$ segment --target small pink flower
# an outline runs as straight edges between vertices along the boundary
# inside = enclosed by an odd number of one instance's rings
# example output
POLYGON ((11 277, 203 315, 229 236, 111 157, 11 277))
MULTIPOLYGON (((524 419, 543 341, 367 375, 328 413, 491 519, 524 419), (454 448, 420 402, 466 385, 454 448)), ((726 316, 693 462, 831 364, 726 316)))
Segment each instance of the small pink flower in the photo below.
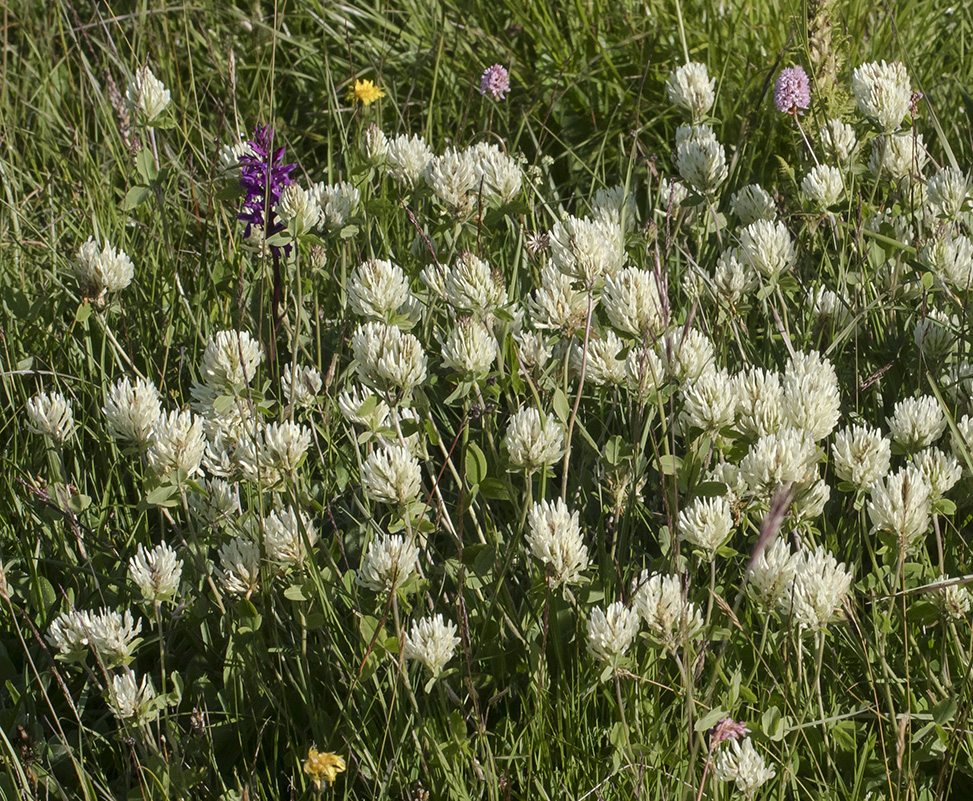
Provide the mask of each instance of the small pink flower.
POLYGON ((810 86, 808 77, 803 68, 799 66, 784 68, 777 79, 774 94, 774 100, 776 108, 783 113, 798 114, 810 106, 810 86))
POLYGON ((734 721, 730 718, 723 718, 710 731, 710 751, 715 750, 722 742, 732 740, 740 739, 751 732, 743 723, 734 721))
POLYGON ((497 100, 504 99, 505 94, 510 90, 509 74, 507 69, 499 64, 494 64, 483 72, 481 79, 480 91, 481 95, 491 94, 493 98, 497 100))

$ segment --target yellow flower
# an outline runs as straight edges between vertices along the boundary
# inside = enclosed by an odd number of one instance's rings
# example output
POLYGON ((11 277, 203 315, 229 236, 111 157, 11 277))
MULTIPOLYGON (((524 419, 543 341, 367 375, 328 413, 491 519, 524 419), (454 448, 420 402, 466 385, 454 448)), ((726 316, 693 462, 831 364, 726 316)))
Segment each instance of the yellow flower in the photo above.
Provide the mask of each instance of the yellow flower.
POLYGON ((373 81, 369 80, 356 80, 354 86, 350 88, 348 94, 349 100, 357 100, 366 106, 380 98, 385 97, 385 93, 381 88, 374 85, 373 81))
POLYGON ((325 780, 331 785, 336 780, 337 774, 346 770, 346 764, 344 758, 333 753, 320 753, 312 746, 309 750, 307 759, 303 762, 303 770, 313 780, 316 790, 323 790, 325 780))

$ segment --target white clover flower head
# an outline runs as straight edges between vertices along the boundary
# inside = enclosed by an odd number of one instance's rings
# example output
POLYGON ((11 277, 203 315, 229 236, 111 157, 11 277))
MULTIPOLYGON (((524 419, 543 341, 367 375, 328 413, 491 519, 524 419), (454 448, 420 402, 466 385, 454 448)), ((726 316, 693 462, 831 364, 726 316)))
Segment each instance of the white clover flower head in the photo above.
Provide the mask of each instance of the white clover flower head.
POLYGON ((644 569, 632 588, 635 592, 633 606, 645 623, 652 638, 672 653, 692 638, 702 629, 703 621, 700 611, 685 595, 678 575, 649 574, 644 569))
POLYGON ((696 329, 679 326, 669 331, 659 342, 658 351, 666 374, 676 383, 682 385, 695 380, 714 365, 714 346, 708 337, 696 329))
POLYGON ((906 133, 877 136, 871 140, 871 152, 868 164, 869 170, 875 178, 880 179, 885 176, 897 181, 908 177, 915 178, 920 176, 928 158, 922 134, 906 133))
POLYGON ((108 392, 103 409, 111 434, 115 439, 129 442, 144 450, 147 445, 152 431, 161 416, 161 404, 159 392, 152 381, 140 378, 133 385, 128 377, 124 377, 116 382, 108 392))
POLYGON ((74 434, 76 429, 71 401, 59 393, 53 391, 49 393, 41 392, 36 394, 26 402, 26 409, 29 429, 36 434, 48 437, 54 442, 57 447, 62 447, 74 434))
POLYGON ((924 396, 917 398, 909 398, 895 404, 892 417, 887 420, 893 440, 911 453, 935 444, 944 432, 947 426, 945 414, 938 400, 932 396, 924 396))
POLYGON ((683 124, 677 127, 675 138, 677 148, 687 143, 692 142, 700 143, 705 142, 716 142, 717 138, 711 126, 704 124, 683 124))
POLYGON ((765 760, 755 749, 750 738, 747 737, 741 740, 730 740, 720 748, 714 764, 714 776, 718 781, 733 782, 737 789, 748 799, 752 797, 760 787, 776 775, 775 770, 767 766, 765 760))
POLYGON ((475 193, 479 186, 475 158, 467 151, 459 151, 454 148, 448 148, 442 155, 431 159, 427 164, 424 171, 424 178, 435 196, 446 205, 452 214, 457 217, 463 217, 472 212, 476 198, 475 193))
POLYGON ((416 568, 420 550, 415 544, 399 535, 382 535, 370 543, 363 557, 356 581, 361 585, 376 592, 392 592, 406 582, 416 568))
POLYGON ((675 163, 680 176, 698 192, 705 195, 714 192, 728 176, 725 151, 724 147, 714 138, 690 136, 677 146, 675 154, 675 163))
POLYGON ((741 501, 748 493, 747 487, 740 474, 739 466, 729 462, 721 462, 711 469, 705 480, 722 484, 727 488, 724 496, 730 505, 733 512, 741 512, 741 501))
POLYGON ((511 465, 531 473, 561 459, 564 454, 564 427, 551 415, 542 415, 536 408, 528 407, 520 410, 511 417, 505 434, 504 441, 511 465))
POLYGON ((385 161, 388 173, 396 182, 401 184, 408 189, 412 189, 423 177, 427 166, 432 159, 432 153, 422 136, 402 134, 386 142, 385 161))
POLYGON ((872 524, 871 532, 884 531, 895 536, 901 548, 907 553, 919 542, 928 529, 930 523, 931 489, 921 472, 912 466, 907 466, 875 483, 871 489, 871 499, 866 507, 872 524))
POLYGON ((784 372, 782 409, 784 424, 805 431, 815 442, 824 439, 835 428, 840 416, 840 396, 835 369, 831 362, 816 351, 805 353, 795 353, 789 360, 784 372))
POLYGON ((127 669, 123 672, 112 676, 107 701, 112 712, 117 720, 123 721, 135 718, 137 723, 149 722, 157 716, 157 711, 153 712, 150 708, 156 695, 150 676, 144 675, 140 684, 133 670, 127 669))
POLYGON ((932 599, 945 615, 956 620, 963 619, 970 610, 970 595, 965 580, 952 579, 944 575, 938 584, 931 589, 932 599))
POLYGON ((260 545, 249 537, 236 537, 220 547, 219 552, 220 565, 216 572, 223 587, 230 594, 247 597, 259 588, 260 580, 260 545))
POLYGON ((600 661, 609 662, 624 655, 632 643, 641 626, 638 611, 628 608, 623 602, 613 602, 604 611, 599 607, 593 607, 587 624, 588 640, 587 650, 600 661))
POLYGON ((630 350, 626 362, 626 384, 629 391, 633 393, 640 404, 644 405, 650 401, 665 381, 666 369, 663 361, 653 349, 642 347, 635 347, 630 350))
POLYGON ((299 236, 310 231, 318 225, 322 217, 322 210, 315 193, 302 187, 297 182, 286 185, 282 191, 276 207, 276 212, 285 225, 292 229, 295 235, 299 236))
POLYGON ((373 501, 397 505, 405 506, 415 501, 421 490, 421 470, 419 460, 407 449, 399 445, 390 445, 374 450, 368 457, 362 468, 362 487, 366 495, 373 501))
MULTIPOLYGON (((621 357, 626 345, 612 330, 607 330, 599 336, 593 334, 589 339, 585 364, 586 380, 595 385, 621 385, 627 382, 626 360, 621 357)), ((579 344, 572 348, 570 359, 571 366, 577 375, 581 373, 583 347, 579 344)))
POLYGON ((973 446, 973 418, 969 415, 963 415, 960 419, 956 420, 956 427, 957 431, 951 436, 950 447, 952 453, 961 463, 965 467, 965 461, 964 452, 969 453, 971 446, 973 446))
POLYGON ((203 430, 203 419, 188 410, 162 414, 152 432, 151 439, 146 455, 147 466, 158 477, 168 476, 179 471, 184 471, 188 479, 199 473, 206 445, 206 440, 203 430))
POLYGON ((854 485, 859 491, 867 489, 883 478, 889 472, 891 456, 890 441, 881 435, 878 430, 857 425, 839 431, 835 436, 832 445, 833 465, 838 478, 854 485))
POLYGON ((554 502, 542 501, 533 505, 528 512, 529 532, 527 542, 532 554, 546 566, 550 580, 555 587, 579 582, 582 574, 589 564, 588 553, 581 533, 579 513, 570 511, 564 501, 559 498, 554 502))
POLYGON ((934 238, 931 243, 922 248, 919 259, 931 270, 939 274, 945 282, 950 283, 958 292, 966 292, 973 284, 973 243, 966 235, 947 235, 934 238))
POLYGON ((312 408, 317 401, 323 385, 322 377, 320 371, 311 366, 291 364, 282 369, 280 379, 282 391, 288 403, 300 408, 312 408))
POLYGON ((362 138, 362 151, 368 164, 375 166, 382 164, 386 159, 389 147, 389 141, 386 135, 375 123, 371 123, 366 130, 362 138))
POLYGON ((796 571, 797 565, 786 540, 778 536, 772 543, 763 549, 753 562, 748 573, 748 592, 767 613, 781 608, 786 608, 789 603, 789 596, 796 571))
POLYGON ((605 277, 613 275, 622 267, 626 259, 623 231, 618 223, 609 219, 581 219, 569 216, 555 225, 549 233, 552 263, 563 274, 582 283, 586 287, 593 286, 605 277))
POLYGON ((364 426, 371 430, 375 430, 384 424, 389 414, 388 406, 376 396, 357 385, 352 385, 341 392, 338 397, 339 410, 347 421, 353 423, 364 426))
POLYGON ((889 132, 898 128, 909 111, 912 93, 909 77, 903 64, 899 62, 888 64, 884 61, 863 64, 854 70, 852 80, 852 90, 861 113, 877 124, 883 132, 889 132))
POLYGON ((755 271, 747 264, 741 260, 738 248, 729 248, 720 255, 713 273, 713 283, 720 298, 724 303, 734 306, 753 292, 757 285, 757 277, 755 271))
POLYGON ((611 324, 619 331, 639 339, 649 336, 658 336, 665 330, 666 313, 656 278, 650 271, 634 267, 625 267, 606 280, 601 301, 611 324))
POLYGON ((454 310, 485 316, 504 304, 506 297, 506 290, 502 274, 491 269, 489 263, 468 251, 463 251, 457 258, 452 268, 447 270, 442 285, 442 293, 454 310))
POLYGON ((151 550, 146 550, 144 545, 140 544, 136 553, 129 561, 129 574, 132 580, 139 588, 144 599, 154 602, 172 599, 179 590, 183 566, 182 560, 177 557, 175 552, 167 543, 163 542, 151 550))
POLYGON ((485 377, 490 370, 497 357, 499 351, 496 338, 483 323, 473 317, 464 317, 459 319, 451 330, 443 347, 442 357, 444 366, 462 374, 475 378, 485 377))
POLYGON ((837 168, 823 164, 813 167, 801 182, 801 190, 810 203, 823 209, 827 209, 839 202, 844 195, 844 185, 841 173, 837 168))
POLYGON ((130 662, 133 650, 139 642, 137 636, 141 630, 141 621, 136 622, 129 610, 123 614, 104 608, 97 612, 73 610, 61 613, 51 624, 47 638, 50 644, 68 659, 75 660, 83 659, 89 647, 94 650, 107 669, 130 662))
POLYGON ((733 426, 736 409, 736 399, 731 378, 725 370, 708 367, 699 377, 683 386, 682 395, 684 403, 683 410, 683 419, 691 426, 699 429, 708 434, 718 434, 722 428, 733 426))
POLYGON ((941 498, 956 485, 962 476, 962 469, 956 457, 945 453, 938 448, 930 447, 919 452, 912 457, 911 462, 919 471, 930 487, 930 499, 933 503, 941 498))
POLYGON ((445 621, 440 613, 432 617, 427 617, 414 622, 410 632, 406 636, 404 646, 405 659, 421 661, 434 677, 438 677, 444 667, 450 660, 461 641, 457 635, 457 628, 454 623, 445 621))
POLYGON ((795 570, 790 590, 786 594, 790 615, 802 630, 818 631, 839 618, 850 590, 853 574, 843 563, 838 563, 834 556, 819 545, 814 550, 804 549, 795 556, 795 570))
POLYGON ((597 189, 592 206, 594 219, 604 219, 619 225, 626 234, 633 230, 637 221, 637 207, 634 195, 623 186, 597 189))
POLYGON ((101 301, 107 293, 120 291, 129 286, 134 276, 134 266, 125 252, 114 247, 107 240, 101 251, 92 237, 79 250, 77 260, 74 265, 75 273, 87 296, 96 301, 101 301))
POLYGON ((266 555, 271 561, 289 565, 299 565, 307 558, 310 548, 317 542, 318 534, 311 518, 302 511, 295 510, 292 506, 272 510, 262 521, 252 520, 247 524, 246 529, 252 541, 258 542, 262 539, 266 555))
POLYGON ((734 528, 730 505, 724 497, 701 498, 695 499, 691 505, 681 510, 678 515, 677 529, 681 538, 700 549, 705 555, 708 561, 712 561, 715 557, 717 549, 728 540, 734 528))
POLYGON ((850 302, 846 296, 840 296, 823 285, 809 293, 807 303, 816 322, 820 325, 824 325, 830 322, 836 330, 842 329, 851 321, 850 302))
POLYGON ((414 335, 401 332, 398 328, 379 322, 368 322, 358 328, 352 339, 352 349, 358 376, 363 383, 382 393, 400 392, 406 394, 425 379, 427 367, 426 356, 419 341, 414 335))
POLYGON ((288 475, 294 473, 302 461, 311 441, 311 430, 306 426, 290 421, 272 422, 261 427, 260 434, 262 449, 261 457, 283 475, 288 475))
POLYGON ((960 170, 952 167, 945 167, 929 180, 927 184, 928 193, 927 198, 930 206, 936 216, 950 221, 958 218, 969 206, 969 199, 971 186, 968 176, 960 170))
POLYGON ((805 431, 786 426, 775 433, 760 437, 751 447, 740 463, 740 474, 752 496, 768 500, 773 493, 787 483, 800 484, 813 478, 817 455, 817 448, 812 437, 805 431))
POLYGON ((502 203, 509 203, 520 193, 523 181, 523 174, 519 162, 502 151, 495 143, 478 143, 466 151, 473 164, 475 180, 474 192, 485 200, 497 199, 502 203))
POLYGON ((551 340, 542 332, 534 332, 525 330, 513 335, 517 345, 517 356, 521 365, 527 368, 540 371, 545 367, 553 352, 551 340))
POLYGON ((170 93, 147 65, 137 69, 127 89, 126 96, 126 101, 131 113, 135 114, 141 112, 145 122, 150 124, 159 117, 170 103, 170 93))
POLYGON ((751 184, 744 187, 731 196, 731 209, 744 227, 758 220, 764 220, 772 222, 777 219, 777 208, 772 196, 758 184, 751 184))
POLYGON ((676 213, 689 194, 689 191, 681 182, 664 178, 660 180, 659 189, 659 198, 657 210, 663 214, 676 213))
POLYGON ((361 192, 349 182, 341 182, 329 185, 322 182, 312 187, 312 192, 321 212, 320 222, 329 230, 339 230, 345 226, 355 213, 361 199, 361 192))
POLYGON ((221 528, 228 522, 240 516, 241 510, 238 486, 230 483, 220 478, 203 478, 196 481, 202 492, 190 492, 187 499, 190 511, 194 518, 206 527, 217 529, 221 528))
POLYGON ((790 516, 799 523, 810 523, 820 518, 831 495, 831 487, 822 479, 815 479, 798 487, 792 504, 789 511, 790 516))
POLYGON ((228 392, 235 386, 247 386, 255 376, 257 368, 263 359, 263 350, 258 342, 246 331, 227 330, 218 332, 209 338, 201 360, 200 373, 201 381, 208 387, 219 392, 228 392))
POLYGON ((695 120, 703 118, 712 106, 715 99, 715 79, 709 77, 706 66, 700 63, 690 62, 679 67, 670 74, 666 82, 667 95, 670 102, 690 112, 695 120))
POLYGON ((222 144, 220 148, 219 158, 221 167, 224 172, 235 170, 240 166, 239 159, 245 155, 254 155, 250 143, 239 137, 236 142, 232 144, 222 144))
POLYGON ((381 321, 388 320, 400 310, 410 299, 409 283, 401 267, 387 260, 371 259, 364 262, 354 269, 347 286, 349 304, 354 312, 368 319, 381 321))
POLYGON ((916 323, 913 338, 916 345, 926 359, 932 362, 937 362, 947 355, 956 339, 960 326, 959 319, 955 315, 951 316, 946 313, 931 307, 916 323))
POLYGON ((542 270, 540 283, 528 299, 528 305, 535 328, 572 331, 583 327, 587 316, 587 294, 574 288, 572 278, 564 274, 550 262, 542 270))
POLYGON ((797 252, 786 226, 782 223, 759 219, 747 226, 740 235, 740 255, 745 263, 766 279, 775 280, 782 274, 793 268, 797 259, 797 252))
POLYGON ((859 146, 854 129, 848 124, 836 119, 829 119, 820 130, 819 137, 825 154, 845 166, 850 165, 857 157, 859 146))

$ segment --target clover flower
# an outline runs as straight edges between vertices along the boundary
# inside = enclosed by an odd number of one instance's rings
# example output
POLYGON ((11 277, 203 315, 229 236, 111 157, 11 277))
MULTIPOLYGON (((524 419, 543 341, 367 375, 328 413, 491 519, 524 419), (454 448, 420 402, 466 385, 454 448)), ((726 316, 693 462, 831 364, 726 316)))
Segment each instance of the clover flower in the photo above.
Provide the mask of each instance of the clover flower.
POLYGON ((58 392, 39 392, 26 402, 26 409, 29 427, 32 432, 51 438, 57 447, 62 447, 74 434, 76 429, 71 402, 58 392))
POLYGON ((785 424, 807 432, 814 441, 822 440, 834 429, 840 416, 840 397, 835 369, 831 362, 816 351, 806 353, 797 353, 788 360, 783 379, 783 417, 785 424))
POLYGON ((481 76, 480 88, 479 90, 481 95, 490 94, 494 100, 502 100, 510 90, 509 73, 507 69, 499 64, 495 64, 485 69, 481 76))
POLYGON ((137 723, 147 722, 158 716, 151 709, 156 694, 149 675, 144 675, 140 684, 135 673, 128 668, 122 673, 112 676, 107 701, 113 714, 117 720, 123 721, 135 718, 137 723))
POLYGON ((587 550, 581 534, 579 513, 570 511, 564 501, 559 498, 552 503, 544 501, 533 504, 528 513, 529 533, 527 539, 532 554, 544 564, 555 587, 578 582, 589 563, 587 550))
POLYGON ((624 655, 632 643, 640 627, 640 618, 637 611, 629 608, 622 602, 614 602, 604 610, 598 607, 593 608, 587 624, 588 641, 587 650, 598 659, 607 662, 624 655))
POLYGON ((944 412, 938 400, 930 395, 917 398, 908 398, 895 405, 892 417, 887 420, 893 439, 909 452, 914 452, 931 445, 937 441, 946 429, 947 423, 944 412))
POLYGON ((836 168, 829 165, 817 165, 809 171, 801 183, 801 189, 806 198, 812 203, 822 208, 826 209, 836 204, 842 197, 844 193, 844 186, 840 171, 836 168))
POLYGON ((400 536, 383 534, 370 543, 362 559, 356 580, 361 585, 376 592, 392 592, 403 584, 415 570, 420 552, 416 545, 400 536))
POLYGON ((867 117, 877 124, 882 131, 887 133, 898 128, 910 108, 912 94, 909 77, 903 64, 899 62, 888 64, 884 61, 863 64, 854 70, 852 80, 852 88, 859 110, 867 117))
POLYGON ((457 626, 451 622, 445 622, 441 614, 437 614, 433 617, 427 617, 414 622, 410 632, 405 636, 404 653, 406 659, 420 661, 428 668, 433 677, 438 677, 446 663, 452 658, 456 647, 462 641, 457 636, 457 626))
POLYGON ((625 267, 607 279, 602 294, 602 304, 610 322, 617 330, 640 339, 647 335, 656 336, 664 332, 666 313, 655 276, 649 271, 634 267, 625 267))
POLYGON ((366 160, 371 166, 376 166, 384 162, 388 153, 389 141, 386 135, 375 123, 371 123, 366 130, 363 136, 362 143, 362 150, 366 160))
POLYGON ((786 540, 778 536, 771 544, 764 548, 752 563, 747 575, 748 581, 747 589, 750 594, 765 611, 770 612, 786 606, 797 566, 786 540))
POLYGON ((728 248, 719 256, 713 275, 713 284, 721 300, 732 307, 739 303, 751 293, 757 287, 757 276, 752 267, 741 260, 738 248, 728 248))
POLYGON ((695 380, 714 364, 714 351, 712 342, 706 335, 694 328, 680 326, 668 331, 658 344, 658 351, 666 375, 676 383, 681 385, 695 380))
POLYGON ((947 234, 936 238, 920 250, 920 261, 934 272, 940 275, 943 280, 951 285, 959 292, 966 292, 973 284, 973 243, 967 236, 947 234))
POLYGON ((695 120, 701 120, 713 105, 715 98, 715 79, 709 78, 706 66, 700 63, 691 62, 679 67, 670 74, 666 81, 667 98, 676 105, 690 112, 695 120))
POLYGON ((774 92, 774 103, 779 112, 797 115, 808 109, 810 105, 810 84, 807 74, 800 65, 783 69, 777 79, 774 92))
POLYGON ((812 631, 819 631, 838 618, 848 596, 853 578, 852 571, 819 545, 813 549, 805 549, 795 556, 795 569, 790 589, 783 596, 789 607, 789 613, 800 628, 812 631))
POLYGON ((681 205, 687 198, 689 194, 689 190, 679 181, 671 181, 664 178, 660 180, 659 189, 658 211, 667 215, 670 211, 674 214, 678 211, 681 205))
POLYGON ((147 446, 153 429, 161 416, 161 404, 159 391, 151 381, 139 378, 133 386, 128 376, 116 382, 108 392, 103 410, 107 420, 110 432, 115 439, 130 442, 143 450, 147 446))
POLYGON ((595 219, 604 219, 621 226, 624 232, 628 233, 634 228, 637 221, 637 206, 634 195, 623 186, 614 186, 616 187, 598 189, 592 204, 592 211, 595 219))
POLYGON ((314 191, 305 189, 296 183, 291 183, 283 188, 280 198, 275 210, 284 226, 291 230, 297 237, 309 232, 318 225, 322 218, 322 211, 314 191))
POLYGON ((170 93, 163 84, 153 73, 147 65, 136 70, 135 74, 126 91, 126 102, 131 113, 135 114, 141 112, 146 124, 150 124, 161 115, 170 102, 170 93))
POLYGON ((938 216, 947 220, 956 220, 963 211, 967 210, 971 186, 968 176, 962 171, 952 167, 945 167, 929 180, 927 185, 928 193, 928 202, 938 216))
POLYGON ((301 408, 311 408, 316 402, 323 386, 322 376, 319 370, 311 366, 289 365, 282 370, 280 378, 281 387, 287 402, 301 408))
POLYGON ((868 164, 869 170, 876 179, 886 176, 893 180, 919 177, 928 158, 922 134, 905 133, 875 136, 871 141, 871 152, 868 164))
POLYGON ((453 309, 460 312, 477 314, 484 317, 503 305, 506 299, 506 290, 502 274, 497 270, 493 270, 488 262, 467 251, 463 251, 457 258, 452 267, 446 270, 442 286, 443 295, 453 309))
POLYGON ((255 376, 257 368, 263 359, 263 350, 258 342, 246 331, 225 330, 217 332, 208 339, 200 365, 200 378, 204 386, 219 394, 232 394, 235 387, 248 385, 255 376))
POLYGON ((73 660, 82 660, 89 647, 96 652, 100 660, 109 668, 128 663, 138 642, 137 636, 141 630, 141 621, 136 622, 129 610, 123 614, 104 608, 98 612, 79 611, 73 610, 61 613, 51 624, 47 637, 50 644, 66 657, 73 660))
POLYGON ((714 764, 714 776, 717 780, 726 782, 733 781, 737 789, 748 799, 764 784, 776 775, 775 770, 767 766, 765 760, 755 749, 750 738, 748 737, 741 740, 733 740, 720 749, 714 764))
POLYGON ((588 302, 586 293, 574 288, 574 282, 570 276, 563 273, 552 263, 548 263, 542 270, 540 283, 528 299, 527 303, 535 326, 540 329, 552 329, 570 332, 583 327, 586 319, 588 302))
POLYGON ((681 419, 708 434, 718 434, 720 430, 733 424, 735 418, 736 402, 729 375, 724 369, 717 370, 711 367, 704 370, 698 378, 684 386, 682 390, 684 405, 681 419))
POLYGON ((625 362, 626 374, 626 386, 635 396, 638 402, 643 405, 649 402, 665 381, 666 367, 662 359, 654 350, 644 347, 635 347, 630 350, 625 362))
POLYGON ((878 430, 856 425, 839 431, 835 436, 832 445, 833 465, 838 478, 854 485, 859 490, 867 489, 881 479, 888 473, 891 458, 890 441, 882 436, 878 430))
POLYGON ((817 458, 817 449, 813 440, 807 432, 790 427, 782 427, 778 432, 760 437, 751 447, 740 463, 740 473, 751 494, 757 498, 768 499, 777 490, 787 483, 800 484, 813 477, 813 471, 817 458))
POLYGON ((552 263, 565 275, 581 282, 586 287, 592 286, 604 278, 615 274, 625 261, 624 238, 621 226, 616 222, 606 219, 581 219, 570 216, 555 225, 549 233, 552 263))
POLYGON ((758 220, 774 221, 777 216, 777 208, 772 196, 758 184, 751 184, 744 187, 731 196, 731 209, 738 218, 743 226, 747 226, 758 220))
POLYGON ((450 332, 443 346, 443 365, 469 377, 482 377, 488 373, 499 352, 496 338, 483 323, 473 318, 466 317, 459 319, 450 332))
POLYGON ((829 119, 819 131, 820 141, 825 154, 834 159, 844 166, 850 165, 858 155, 859 145, 853 128, 848 124, 836 119, 829 119))
POLYGON ((677 529, 681 538, 703 551, 708 561, 712 561, 715 557, 717 549, 727 541, 734 529, 730 506, 726 499, 722 497, 696 498, 690 506, 679 511, 677 522, 677 529))
POLYGON ((931 362, 939 361, 948 353, 956 339, 957 333, 960 329, 959 319, 955 315, 951 316, 935 308, 929 308, 924 316, 917 320, 914 330, 913 340, 925 358, 931 362))
POLYGON ((383 448, 374 450, 368 457, 362 468, 362 487, 366 495, 374 501, 404 506, 415 500, 421 490, 421 471, 419 461, 405 448, 399 445, 390 445, 383 448))
POLYGON ((754 366, 740 372, 733 378, 732 393, 735 398, 738 428, 748 436, 757 438, 776 433, 781 426, 784 418, 783 403, 784 395, 778 374, 754 366))
POLYGON ((409 283, 401 267, 389 261, 377 259, 368 259, 353 270, 347 286, 348 300, 349 305, 354 312, 368 319, 389 321, 411 298, 409 283))
MULTIPOLYGON (((241 169, 239 183, 245 195, 241 211, 237 218, 245 222, 244 238, 250 238, 256 226, 259 241, 265 241, 286 229, 284 223, 276 218, 275 210, 285 187, 291 183, 290 174, 298 165, 283 163, 284 147, 273 149, 274 130, 268 126, 256 126, 252 140, 247 141, 247 149, 239 159, 241 169)), ((286 245, 283 249, 271 245, 271 252, 278 258, 282 253, 289 256, 291 245, 286 245)))
POLYGON ((633 586, 635 593, 633 606, 647 625, 651 636, 672 654, 698 633, 703 627, 702 615, 697 607, 686 598, 678 575, 650 574, 644 570, 633 586))
POLYGON ((216 570, 217 575, 225 590, 233 595, 248 596, 259 588, 260 578, 260 545, 249 537, 235 537, 219 548, 219 566, 216 570))
MULTIPOLYGON (((626 364, 624 358, 619 358, 625 349, 625 343, 610 329, 597 336, 593 334, 588 340, 585 369, 586 380, 595 385, 623 385, 627 379, 626 364)), ((575 373, 580 375, 583 352, 583 348, 575 344, 570 353, 570 364, 575 373)))
POLYGON ((725 149, 714 137, 700 136, 690 136, 676 146, 675 163, 680 176, 690 184, 700 194, 712 194, 728 176, 725 149))
POLYGON ((129 575, 140 590, 145 599, 154 602, 171 599, 178 591, 184 563, 177 557, 175 552, 165 541, 149 551, 140 543, 136 554, 129 560, 129 575))
POLYGON ((190 511, 194 518, 201 524, 200 528, 206 527, 218 529, 240 516, 241 510, 238 486, 219 478, 203 478, 196 482, 201 492, 190 492, 187 498, 190 511))
POLYGON ((871 498, 867 507, 869 517, 872 523, 871 533, 885 531, 896 537, 900 547, 907 552, 911 551, 928 529, 930 520, 930 499, 931 489, 921 472, 914 467, 907 466, 877 482, 871 487, 871 498))
POLYGON ((559 460, 564 454, 564 430, 560 423, 551 415, 542 416, 537 409, 528 407, 520 410, 510 418, 504 440, 511 464, 530 473, 559 460))
POLYGON ((788 271, 796 264, 797 252, 786 226, 782 223, 759 219, 750 224, 743 230, 740 240, 740 253, 742 258, 748 265, 765 278, 775 280, 783 273, 788 271))
POLYGON ((956 620, 963 619, 970 610, 970 594, 965 581, 961 579, 952 579, 946 576, 942 576, 939 582, 931 588, 932 599, 945 615, 956 620))
POLYGON ((929 447, 915 454, 911 459, 912 463, 919 471, 930 487, 930 500, 934 502, 943 497, 959 480, 962 476, 962 470, 956 457, 945 453, 937 448, 929 447))
POLYGON ((397 328, 378 322, 368 322, 358 328, 352 339, 352 350, 359 378, 367 385, 383 393, 408 392, 425 379, 427 366, 425 354, 420 343, 414 335, 402 332, 397 328))
POLYGON ((303 764, 303 772, 310 777, 317 791, 325 790, 325 781, 329 785, 333 784, 338 774, 346 770, 345 758, 332 753, 318 752, 316 748, 311 747, 303 764))
POLYGON ((175 411, 161 415, 152 433, 151 440, 146 456, 147 465, 154 474, 160 477, 183 471, 189 479, 199 472, 206 444, 202 419, 190 411, 175 411))
POLYGON ((822 285, 810 293, 807 299, 807 303, 817 324, 822 326, 830 323, 836 330, 840 330, 851 321, 850 300, 845 296, 841 296, 822 285))
POLYGON ((467 156, 473 165, 475 180, 475 191, 484 200, 498 199, 501 203, 510 203, 521 191, 523 180, 523 174, 519 162, 505 153, 495 144, 481 142, 468 149, 467 156))
POLYGON ((348 422, 368 427, 373 430, 383 425, 389 414, 388 406, 376 396, 369 393, 359 386, 353 385, 341 391, 338 397, 338 403, 340 412, 348 422))
POLYGON ((97 302, 102 302, 107 293, 120 291, 130 285, 134 275, 134 266, 125 252, 114 247, 108 242, 100 249, 93 237, 89 238, 79 249, 77 260, 74 265, 74 271, 87 297, 97 302))
POLYGON ((460 151, 454 148, 448 148, 443 154, 428 161, 424 170, 424 178, 434 195, 443 202, 454 216, 462 217, 472 212, 475 199, 474 192, 478 187, 476 164, 468 151, 460 151))
POLYGON ((388 141, 385 156, 385 162, 389 175, 397 182, 412 190, 423 177, 427 166, 432 158, 432 153, 422 136, 402 134, 388 141))

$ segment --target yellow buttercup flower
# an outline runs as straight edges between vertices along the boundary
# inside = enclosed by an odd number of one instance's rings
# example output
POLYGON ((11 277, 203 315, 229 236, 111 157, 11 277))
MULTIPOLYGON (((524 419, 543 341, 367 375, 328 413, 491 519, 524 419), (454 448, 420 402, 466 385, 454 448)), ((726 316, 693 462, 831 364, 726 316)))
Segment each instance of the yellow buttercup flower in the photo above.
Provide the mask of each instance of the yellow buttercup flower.
POLYGON ((356 100, 366 106, 379 99, 386 96, 384 91, 370 80, 356 80, 353 87, 349 89, 348 95, 350 100, 356 100))
POLYGON ((338 773, 346 771, 346 764, 344 758, 336 754, 327 752, 323 753, 319 752, 313 746, 309 750, 307 759, 303 762, 303 771, 313 780, 316 790, 324 790, 324 782, 331 784, 336 780, 338 773))

